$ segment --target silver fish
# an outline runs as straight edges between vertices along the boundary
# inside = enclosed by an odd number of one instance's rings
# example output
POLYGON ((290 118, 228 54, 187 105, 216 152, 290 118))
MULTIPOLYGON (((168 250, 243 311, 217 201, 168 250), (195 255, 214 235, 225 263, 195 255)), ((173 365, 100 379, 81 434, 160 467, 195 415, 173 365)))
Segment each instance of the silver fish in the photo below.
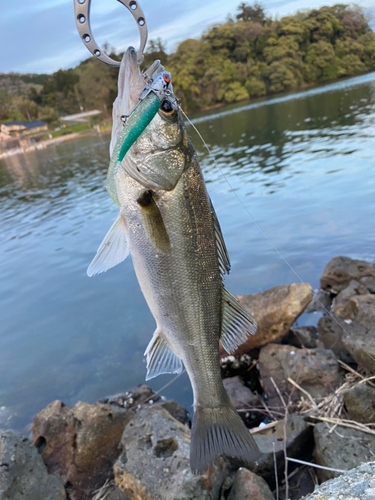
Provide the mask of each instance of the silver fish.
POLYGON ((107 270, 122 261, 130 251, 139 283, 157 326, 145 353, 147 360, 147 380, 164 373, 180 373, 185 366, 192 385, 194 396, 194 415, 191 434, 190 465, 193 473, 203 473, 219 454, 236 457, 248 464, 258 459, 258 450, 255 442, 231 403, 222 383, 219 359, 219 340, 228 353, 233 351, 256 331, 256 323, 225 288, 222 276, 230 270, 229 259, 218 220, 206 189, 193 145, 186 131, 173 91, 170 76, 158 62, 154 63, 145 76, 140 73, 134 50, 129 49, 125 54, 121 65, 119 79, 119 95, 114 104, 114 123, 110 152, 120 149, 116 142, 124 126, 120 116, 128 116, 134 108, 145 85, 145 81, 169 81, 159 110, 140 136, 132 145, 116 168, 111 168, 107 183, 115 187, 114 200, 120 204, 119 215, 104 239, 88 270, 89 276, 107 270))

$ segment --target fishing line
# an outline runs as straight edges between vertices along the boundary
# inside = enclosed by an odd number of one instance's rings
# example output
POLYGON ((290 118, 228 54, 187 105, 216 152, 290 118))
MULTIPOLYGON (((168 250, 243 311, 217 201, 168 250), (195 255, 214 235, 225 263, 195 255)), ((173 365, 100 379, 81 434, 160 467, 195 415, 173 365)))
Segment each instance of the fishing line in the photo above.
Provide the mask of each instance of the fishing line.
MULTIPOLYGON (((230 183, 227 177, 221 168, 216 161, 216 160, 204 139, 199 131, 196 127, 188 117, 181 107, 180 105, 179 108, 186 119, 196 132, 203 143, 214 163, 216 167, 220 172, 230 189, 233 193, 243 208, 247 213, 253 222, 271 246, 279 256, 290 269, 298 279, 306 288, 311 294, 310 289, 306 283, 288 261, 282 254, 270 239, 260 226, 254 217, 244 204, 230 183)), ((322 308, 335 322, 345 333, 352 337, 352 334, 347 331, 340 323, 336 318, 324 305, 316 296, 315 298, 316 301, 322 308)), ((369 353, 362 349, 371 359, 375 361, 375 358, 369 353)))

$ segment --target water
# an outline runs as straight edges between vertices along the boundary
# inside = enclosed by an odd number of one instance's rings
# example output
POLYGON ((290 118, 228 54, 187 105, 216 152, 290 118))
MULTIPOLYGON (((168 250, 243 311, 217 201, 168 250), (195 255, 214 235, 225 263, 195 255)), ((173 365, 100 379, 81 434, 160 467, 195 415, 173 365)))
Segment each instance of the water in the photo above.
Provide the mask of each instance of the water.
MULTIPOLYGON (((93 402, 101 397, 123 391, 144 382, 145 368, 143 353, 155 327, 136 280, 130 259, 104 274, 88 279, 86 269, 118 211, 103 188, 108 162, 109 135, 98 135, 0 161, 0 218, 1 222, 0 299, 0 425, 21 429, 29 423, 37 411, 53 400, 60 399, 69 405, 81 400, 93 402)), ((303 91, 213 110, 195 116, 195 122, 211 148, 221 173, 214 165, 203 146, 191 131, 231 257, 232 271, 226 281, 228 289, 235 294, 255 293, 279 284, 297 282, 298 278, 274 249, 273 244, 302 279, 316 288, 322 271, 327 261, 338 254, 374 261, 374 234, 375 73, 303 91)), ((192 402, 190 385, 185 374, 163 392, 189 408, 192 402)), ((149 381, 156 390, 172 379, 169 375, 149 381)), ((302 315, 298 324, 315 324, 315 315, 302 315)))

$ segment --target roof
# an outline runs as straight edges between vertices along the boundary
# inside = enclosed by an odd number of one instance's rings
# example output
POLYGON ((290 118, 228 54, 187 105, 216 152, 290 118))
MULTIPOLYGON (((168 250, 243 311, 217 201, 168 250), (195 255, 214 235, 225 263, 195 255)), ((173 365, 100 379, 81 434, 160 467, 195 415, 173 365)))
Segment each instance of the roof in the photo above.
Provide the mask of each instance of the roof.
POLYGON ((21 125, 23 125, 27 128, 31 129, 32 128, 44 126, 48 125, 46 124, 48 123, 38 120, 34 120, 36 121, 26 122, 25 122, 21 125))
POLYGON ((14 121, 10 122, 4 123, 2 125, 6 126, 23 125, 25 125, 22 122, 18 121, 14 121))

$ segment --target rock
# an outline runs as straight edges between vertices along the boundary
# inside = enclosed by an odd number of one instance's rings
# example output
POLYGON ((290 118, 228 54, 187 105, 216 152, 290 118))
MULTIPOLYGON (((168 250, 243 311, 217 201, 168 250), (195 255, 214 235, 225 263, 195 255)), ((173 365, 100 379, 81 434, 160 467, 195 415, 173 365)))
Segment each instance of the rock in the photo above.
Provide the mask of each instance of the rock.
POLYGON ((348 414, 348 418, 355 421, 363 423, 375 423, 375 388, 365 383, 360 382, 343 393, 343 400, 348 414))
POLYGON ((232 402, 236 409, 250 409, 254 406, 257 406, 259 403, 258 397, 247 387, 245 385, 243 381, 240 377, 236 376, 236 377, 227 378, 223 380, 224 386, 232 402))
POLYGON ((51 474, 49 475, 41 457, 36 449, 28 439, 11 430, 0 430, 0 500, 66 500, 66 494, 62 478, 57 474, 51 474))
MULTIPOLYGON (((323 423, 315 423, 314 430, 315 448, 314 452, 317 464, 327 467, 342 470, 349 470, 373 459, 375 451, 375 435, 369 434, 346 427, 338 426, 331 432, 332 426, 322 422, 323 423)), ((319 479, 323 481, 339 476, 339 473, 330 471, 323 469, 317 469, 319 479)))
POLYGON ((125 429, 121 441, 122 453, 114 466, 114 474, 116 483, 129 500, 188 500, 192 499, 203 500, 219 500, 221 487, 228 473, 227 466, 222 458, 217 459, 215 465, 204 475, 195 476, 191 473, 189 465, 190 430, 175 419, 160 405, 155 405, 151 407, 143 407, 125 429))
POLYGON ((353 359, 346 348, 342 340, 343 332, 342 326, 340 326, 341 322, 332 317, 321 317, 318 322, 318 343, 322 342, 322 346, 326 349, 330 349, 334 352, 335 356, 346 363, 353 363, 353 359))
MULTIPOLYGON (((283 407, 275 388, 271 381, 272 377, 283 396, 286 403, 292 391, 293 387, 286 379, 289 377, 299 384, 304 390, 308 391, 313 398, 320 398, 325 396, 334 391, 341 384, 341 378, 339 371, 338 363, 332 351, 324 349, 299 349, 288 345, 270 344, 261 349, 259 357, 259 370, 266 395, 268 396, 267 404, 271 407, 283 407)), ((291 401, 299 401, 301 394, 297 389, 293 389, 291 401)))
POLYGON ((135 410, 121 408, 115 405, 98 403, 94 404, 79 402, 73 407, 67 406, 60 401, 55 401, 39 412, 34 419, 32 426, 32 441, 39 450, 49 472, 58 472, 66 478, 69 494, 76 500, 88 498, 90 493, 100 487, 105 481, 113 476, 112 467, 119 454, 118 447, 123 431, 128 422, 133 418, 135 410))
POLYGON ((290 329, 288 333, 283 340, 283 344, 291 345, 299 348, 303 347, 308 348, 317 348, 317 331, 316 327, 312 326, 305 326, 303 327, 297 327, 290 329))
POLYGON ((330 480, 316 487, 313 493, 312 493, 300 499, 303 500, 374 500, 375 496, 375 462, 370 462, 351 470, 335 479, 330 480))
POLYGON ((90 500, 128 500, 124 494, 112 480, 108 484, 107 480, 106 483, 97 491, 93 497, 90 497, 90 500))
POLYGON ((166 401, 160 404, 160 405, 170 413, 170 415, 183 424, 184 424, 188 423, 189 419, 189 413, 186 409, 181 406, 176 402, 172 400, 168 401, 166 401))
POLYGON ((116 405, 122 408, 136 408, 140 404, 146 403, 152 401, 152 404, 156 402, 161 401, 161 397, 153 392, 151 388, 146 385, 142 384, 129 391, 112 396, 99 400, 99 403, 109 404, 112 405, 116 405))
POLYGON ((375 293, 375 277, 373 276, 365 276, 361 278, 360 279, 359 281, 361 285, 362 285, 371 293, 375 293))
POLYGON ((307 306, 305 310, 306 313, 311 313, 319 311, 325 313, 331 309, 332 300, 334 295, 327 291, 321 290, 323 289, 318 289, 311 302, 307 306))
POLYGON ((344 329, 342 337, 343 344, 356 362, 371 372, 375 374, 375 295, 371 294, 361 295, 352 297, 347 303, 343 313, 348 321, 341 323, 344 329))
POLYGON ((356 295, 364 295, 368 293, 367 288, 355 280, 352 280, 347 287, 338 293, 333 302, 333 310, 335 315, 338 316, 345 317, 344 313, 345 307, 350 298, 356 295))
POLYGON ((330 260, 323 271, 320 281, 320 287, 324 290, 335 292, 339 292, 348 286, 351 280, 359 281, 363 278, 368 278, 372 283, 372 279, 375 279, 375 264, 360 260, 354 260, 348 257, 340 256, 330 260))
MULTIPOLYGON (((273 449, 275 446, 276 462, 280 473, 284 466, 284 419, 276 422, 260 428, 253 429, 252 433, 262 455, 254 468, 254 472, 261 475, 274 475, 274 458, 273 449)), ((312 452, 312 428, 301 415, 295 413, 287 416, 286 434, 287 438, 286 447, 288 456, 292 458, 297 458, 306 455, 310 446, 312 452)))
POLYGON ((244 468, 240 468, 237 472, 234 479, 233 485, 227 500, 275 500, 275 498, 266 482, 263 478, 244 468))
MULTIPOLYGON (((242 306, 252 315, 257 322, 258 326, 256 333, 252 336, 242 345, 237 349, 236 354, 241 354, 245 353, 251 349, 262 346, 280 339, 286 335, 294 321, 303 311, 312 298, 313 291, 310 285, 305 283, 277 286, 261 293, 239 296, 237 298, 242 306)), ((225 351, 222 349, 220 354, 225 355, 225 351)))
POLYGON ((243 354, 242 356, 236 357, 232 355, 226 356, 220 359, 222 378, 245 375, 247 371, 248 373, 250 366, 257 363, 254 360, 251 356, 247 354, 243 354))

